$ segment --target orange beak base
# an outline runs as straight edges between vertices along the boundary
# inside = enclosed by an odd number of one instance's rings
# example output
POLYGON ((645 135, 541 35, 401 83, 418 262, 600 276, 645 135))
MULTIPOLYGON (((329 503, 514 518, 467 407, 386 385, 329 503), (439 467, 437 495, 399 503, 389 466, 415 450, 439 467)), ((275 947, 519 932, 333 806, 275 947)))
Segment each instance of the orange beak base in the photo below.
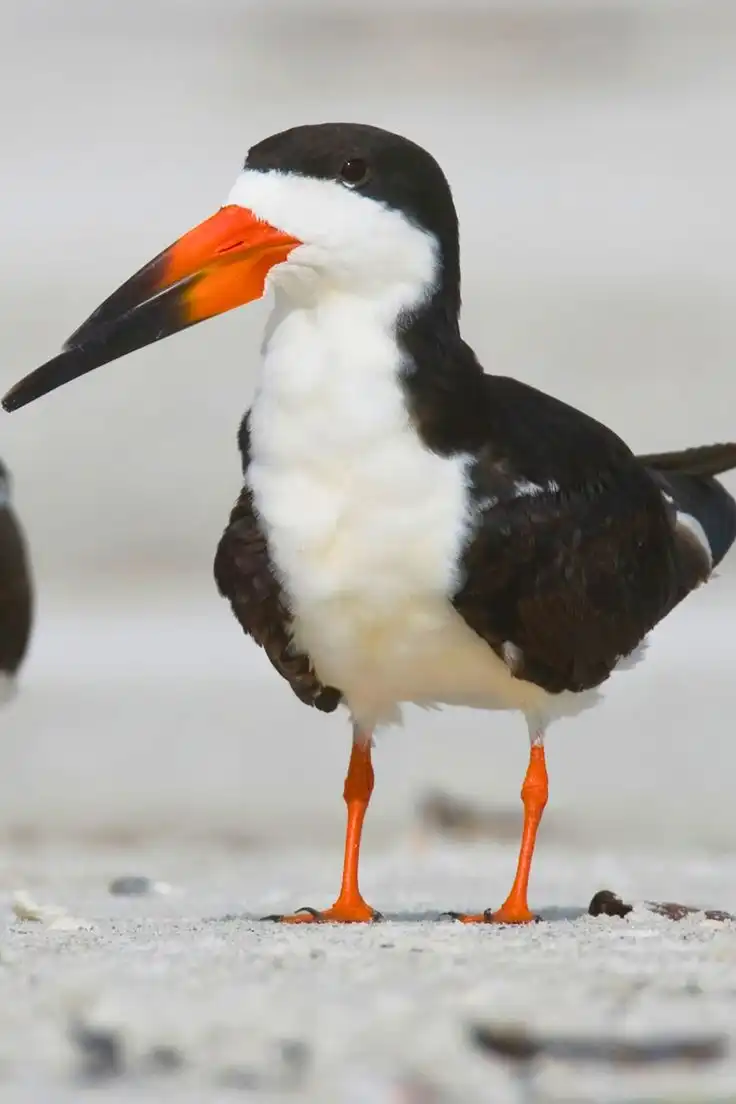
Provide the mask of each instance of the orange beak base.
POLYGON ((262 297, 269 269, 284 261, 300 241, 257 219, 249 210, 233 205, 221 208, 215 215, 198 225, 146 265, 100 305, 64 345, 62 352, 17 383, 2 399, 4 410, 13 411, 102 365, 202 321, 262 297))

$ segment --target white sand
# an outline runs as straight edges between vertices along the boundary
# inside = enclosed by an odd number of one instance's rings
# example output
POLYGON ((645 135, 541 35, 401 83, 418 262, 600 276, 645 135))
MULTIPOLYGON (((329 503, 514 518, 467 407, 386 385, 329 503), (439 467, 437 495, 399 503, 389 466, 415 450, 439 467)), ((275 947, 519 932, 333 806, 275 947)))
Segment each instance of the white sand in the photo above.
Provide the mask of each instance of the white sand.
MULTIPOLYGON (((97 1088, 100 1100, 212 1100, 244 1094, 222 1084, 233 1069, 259 1080, 253 1099, 398 1102, 400 1076, 424 1076, 447 1101, 513 1101, 513 1084, 503 1064, 475 1054, 466 1041, 465 1025, 472 1021, 517 1022, 538 1030, 644 1038, 654 1034, 735 1033, 736 926, 693 917, 676 924, 641 911, 628 920, 576 917, 595 890, 606 884, 634 897, 671 897, 736 908, 736 860, 672 860, 543 848, 536 870, 535 895, 552 919, 527 930, 472 928, 432 919, 442 908, 488 905, 505 884, 514 857, 507 847, 438 847, 420 857, 406 849, 367 856, 364 891, 388 915, 385 923, 359 928, 281 928, 252 919, 267 911, 330 901, 337 871, 338 854, 160 847, 127 853, 60 846, 2 854, 3 953, 12 959, 0 968, 0 1092, 12 1086, 14 1100, 75 1101, 80 1058, 65 1033, 75 1013, 116 1028, 128 1053, 126 1072, 97 1088), (41 903, 63 905, 75 916, 94 923, 94 931, 66 932, 12 918, 7 887, 22 885, 41 903), (167 880, 177 889, 168 896, 117 899, 105 891, 109 877, 132 871, 167 880), (301 1085, 289 1093, 275 1091, 279 1072, 278 1045, 285 1039, 308 1044, 311 1062, 301 1085), (185 1057, 185 1068, 165 1075, 146 1072, 145 1054, 154 1046, 175 1045, 185 1057)), ((734 1100, 736 1092, 736 1058, 703 1071, 674 1070, 633 1074, 546 1062, 537 1071, 542 1100, 734 1100)))

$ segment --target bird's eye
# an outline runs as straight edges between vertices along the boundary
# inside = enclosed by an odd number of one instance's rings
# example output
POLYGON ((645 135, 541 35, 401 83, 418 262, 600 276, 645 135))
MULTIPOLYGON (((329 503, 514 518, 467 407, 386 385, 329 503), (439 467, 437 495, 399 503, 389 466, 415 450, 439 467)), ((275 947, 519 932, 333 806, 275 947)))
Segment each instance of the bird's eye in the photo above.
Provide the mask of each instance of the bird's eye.
POLYGON ((368 180, 370 173, 368 165, 362 158, 352 158, 343 164, 339 174, 340 181, 348 187, 355 188, 362 186, 368 180))

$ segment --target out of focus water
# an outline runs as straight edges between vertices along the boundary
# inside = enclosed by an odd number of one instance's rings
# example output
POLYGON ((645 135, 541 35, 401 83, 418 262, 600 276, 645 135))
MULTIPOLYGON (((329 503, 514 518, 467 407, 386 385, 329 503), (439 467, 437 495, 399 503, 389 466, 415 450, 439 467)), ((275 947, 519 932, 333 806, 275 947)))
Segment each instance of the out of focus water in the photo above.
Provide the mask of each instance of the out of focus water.
MULTIPOLYGON (((525 378, 598 416, 643 450, 734 438, 736 386, 736 147, 736 9, 727 1, 637 4, 594 0, 365 4, 151 0, 104 6, 89 0, 1 0, 0 91, 4 105, 0 218, 0 386, 4 388, 50 355, 98 301, 150 256, 221 203, 251 142, 299 122, 341 119, 371 122, 405 133, 433 150, 452 182, 462 222, 466 334, 489 369, 525 378)), ((34 653, 19 702, 1 717, 0 823, 217 826, 244 835, 288 831, 297 821, 314 834, 339 826, 345 723, 313 715, 292 699, 228 617, 210 582, 212 553, 239 483, 234 431, 251 394, 265 306, 259 303, 105 368, 2 422, 0 453, 12 468, 37 571, 40 609, 34 653)), ((561 727, 552 739, 553 800, 593 832, 624 831, 729 844, 731 836, 732 586, 728 581, 694 600, 659 631, 653 659, 615 684, 607 709, 561 727)), ((391 834, 407 819, 407 803, 426 782, 442 782, 494 801, 515 801, 526 753, 521 722, 459 713, 412 716, 407 730, 381 747, 374 824, 391 834)))

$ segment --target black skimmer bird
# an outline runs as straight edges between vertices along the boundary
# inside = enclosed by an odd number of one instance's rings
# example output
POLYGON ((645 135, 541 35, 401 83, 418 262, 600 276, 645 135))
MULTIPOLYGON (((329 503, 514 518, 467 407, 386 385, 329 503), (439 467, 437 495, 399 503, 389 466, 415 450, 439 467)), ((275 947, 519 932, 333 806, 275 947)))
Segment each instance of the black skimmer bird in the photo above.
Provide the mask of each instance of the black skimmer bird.
POLYGON ((713 477, 736 465, 736 443, 637 458, 614 432, 585 414, 515 379, 486 374, 459 332, 460 272, 457 216, 446 177, 428 152, 403 138, 368 125, 326 124, 291 129, 254 145, 223 208, 153 259, 100 306, 67 342, 60 354, 11 388, 2 403, 10 412, 111 360, 274 290, 275 302, 263 345, 260 379, 239 433, 244 484, 216 553, 215 578, 237 619, 303 703, 327 713, 345 705, 355 733, 344 792, 348 818, 342 888, 331 909, 304 909, 282 920, 360 922, 377 917, 359 891, 358 864, 362 825, 373 787, 372 736, 375 727, 400 720, 402 703, 448 704, 521 711, 527 722, 532 751, 523 789, 524 826, 517 873, 510 894, 498 910, 458 917, 469 922, 529 922, 527 887, 537 831, 549 793, 543 738, 550 722, 593 705, 612 670, 635 659, 648 633, 685 595, 707 579, 736 537, 736 503, 713 477))
POLYGON ((16 689, 16 676, 26 656, 30 640, 33 618, 33 589, 30 564, 25 536, 12 504, 12 478, 6 466, 0 460, 0 700, 6 701, 13 697, 16 689))

